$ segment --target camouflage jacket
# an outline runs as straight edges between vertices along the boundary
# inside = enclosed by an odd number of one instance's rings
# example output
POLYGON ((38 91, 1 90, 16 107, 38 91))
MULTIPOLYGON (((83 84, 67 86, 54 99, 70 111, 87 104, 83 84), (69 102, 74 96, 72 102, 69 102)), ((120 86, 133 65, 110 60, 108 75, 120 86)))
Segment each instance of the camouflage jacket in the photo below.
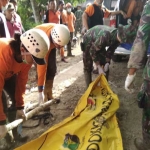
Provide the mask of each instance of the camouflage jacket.
MULTIPOLYGON (((144 64, 146 57, 149 44, 150 38, 150 0, 148 0, 145 5, 142 13, 139 26, 135 40, 133 44, 133 45, 130 57, 128 64, 128 68, 136 68, 138 69, 144 66, 144 64)), ((144 79, 146 79, 150 80, 150 57, 149 57, 143 73, 144 79)))
POLYGON ((75 13, 76 21, 81 23, 82 23, 82 18, 83 11, 81 10, 77 10, 75 13), (80 21, 81 21, 81 22, 80 22, 80 21))
POLYGON ((104 57, 111 58, 115 50, 120 44, 120 43, 117 39, 117 29, 115 28, 110 27, 103 25, 97 25, 87 31, 83 38, 84 47, 85 51, 87 50, 89 51, 92 58, 95 62, 99 60, 98 55, 99 52, 101 56, 102 54, 104 57), (107 51, 106 52, 106 47, 108 47, 107 51))

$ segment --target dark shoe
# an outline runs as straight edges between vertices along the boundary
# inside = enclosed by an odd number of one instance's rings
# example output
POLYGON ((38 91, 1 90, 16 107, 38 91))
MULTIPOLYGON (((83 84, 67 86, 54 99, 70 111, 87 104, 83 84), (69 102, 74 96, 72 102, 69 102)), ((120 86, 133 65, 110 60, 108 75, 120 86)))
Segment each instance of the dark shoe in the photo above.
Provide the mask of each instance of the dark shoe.
POLYGON ((136 146, 137 150, 150 150, 150 148, 146 143, 145 144, 141 138, 136 138, 134 141, 134 145, 136 146))
POLYGON ((68 61, 67 61, 63 58, 60 60, 66 63, 68 63, 68 61))
POLYGON ((98 69, 94 70, 93 69, 93 74, 98 74, 98 69))

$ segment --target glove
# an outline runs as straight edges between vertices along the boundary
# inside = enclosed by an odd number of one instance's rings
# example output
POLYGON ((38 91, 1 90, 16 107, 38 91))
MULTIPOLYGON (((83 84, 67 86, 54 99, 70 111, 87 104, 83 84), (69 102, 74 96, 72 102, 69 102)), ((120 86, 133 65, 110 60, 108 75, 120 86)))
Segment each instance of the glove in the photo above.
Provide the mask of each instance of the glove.
POLYGON ((104 72, 107 72, 109 69, 109 63, 106 63, 104 67, 104 72))
POLYGON ((129 92, 129 93, 133 93, 135 91, 133 89, 129 89, 129 88, 133 81, 135 77, 136 73, 133 74, 135 75, 130 75, 128 74, 125 81, 125 90, 129 92))
POLYGON ((0 125, 0 140, 5 137, 5 136, 7 132, 7 130, 6 125, 0 125))
POLYGON ((104 72, 103 68, 99 65, 97 66, 99 75, 103 74, 106 75, 104 72))
POLYGON ((43 103, 44 103, 44 93, 43 92, 39 92, 39 103, 38 101, 39 105, 43 103))
POLYGON ((20 109, 22 110, 17 110, 16 115, 16 119, 20 119, 21 118, 25 120, 26 120, 26 115, 25 117, 24 109, 20 109))

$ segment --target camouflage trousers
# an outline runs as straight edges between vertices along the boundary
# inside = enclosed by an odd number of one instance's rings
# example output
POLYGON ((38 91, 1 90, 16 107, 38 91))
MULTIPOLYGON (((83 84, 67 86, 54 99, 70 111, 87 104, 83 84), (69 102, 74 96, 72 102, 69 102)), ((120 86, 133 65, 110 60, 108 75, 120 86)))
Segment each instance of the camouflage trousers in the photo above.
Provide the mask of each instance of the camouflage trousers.
MULTIPOLYGON (((92 72, 93 68, 93 59, 88 49, 84 51, 83 52, 83 57, 84 71, 88 72, 92 72)), ((95 58, 96 62, 99 62, 101 66, 104 66, 106 62, 105 54, 104 54, 99 51, 97 51, 96 54, 96 60, 95 58)))
POLYGON ((75 26, 75 35, 76 37, 78 30, 80 34, 81 33, 82 27, 82 21, 76 21, 75 26))
POLYGON ((142 129, 143 139, 146 143, 150 142, 150 81, 146 80, 145 79, 141 87, 142 90, 138 93, 145 93, 144 101, 144 105, 142 119, 142 129))

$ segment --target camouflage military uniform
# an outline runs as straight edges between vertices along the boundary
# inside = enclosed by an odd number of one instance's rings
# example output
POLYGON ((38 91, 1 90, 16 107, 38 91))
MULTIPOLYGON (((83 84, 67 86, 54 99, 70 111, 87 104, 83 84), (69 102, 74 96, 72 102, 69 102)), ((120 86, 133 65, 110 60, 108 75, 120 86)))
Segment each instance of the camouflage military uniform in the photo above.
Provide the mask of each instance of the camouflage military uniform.
POLYGON ((117 39, 117 29, 102 25, 98 25, 88 30, 88 31, 85 36, 84 34, 83 41, 84 45, 83 56, 84 70, 88 72, 92 72, 93 62, 100 62, 100 65, 105 65, 106 61, 106 58, 111 58, 115 50, 119 45, 120 43, 117 39), (106 49, 107 45, 108 47, 107 52, 106 49))
MULTIPOLYGON (((83 43, 81 44, 81 48, 83 52, 83 56, 84 70, 85 80, 88 88, 89 83, 91 83, 92 79, 91 74, 93 66, 93 61, 96 63, 98 63, 102 66, 106 65, 106 58, 110 58, 108 60, 110 60, 115 50, 120 44, 120 43, 118 40, 117 35, 123 43, 125 42, 132 41, 132 43, 136 33, 136 30, 132 25, 120 26, 116 29, 116 28, 109 27, 105 25, 97 25, 87 31, 83 38, 83 43), (107 50, 106 52, 106 47, 108 47, 107 50)), ((107 71, 106 73, 106 78, 107 76, 107 71)), ((107 62, 107 63, 111 63, 109 62, 107 62)), ((109 73, 109 68, 108 71, 109 73)))
POLYGON ((81 10, 77 10, 75 13, 76 20, 75 25, 75 37, 77 33, 79 31, 81 34, 82 24, 82 17, 83 11, 81 10))
MULTIPOLYGON (((150 0, 146 1, 146 5, 144 7, 140 21, 140 22, 136 38, 133 44, 133 45, 130 57, 128 64, 128 68, 136 68, 138 69, 144 66, 144 61, 146 58, 148 47, 150 40, 150 0)), ((143 82, 141 90, 138 95, 138 96, 142 94, 143 92, 145 95, 144 99, 143 116, 142 125, 143 133, 143 137, 144 141, 150 142, 150 57, 149 57, 145 66, 143 73, 144 82, 143 82)))

